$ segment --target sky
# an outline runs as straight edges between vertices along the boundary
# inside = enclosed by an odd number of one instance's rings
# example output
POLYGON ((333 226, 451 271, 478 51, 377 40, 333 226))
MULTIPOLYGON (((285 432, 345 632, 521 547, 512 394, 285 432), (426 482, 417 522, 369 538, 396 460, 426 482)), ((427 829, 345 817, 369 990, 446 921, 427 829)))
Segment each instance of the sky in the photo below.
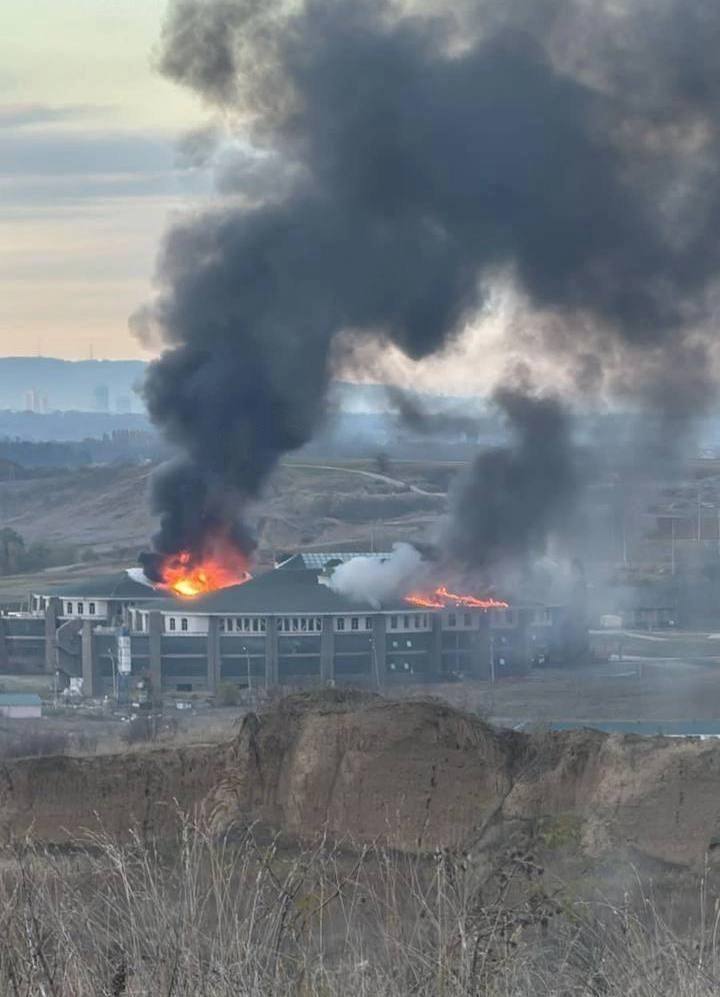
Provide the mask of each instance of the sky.
POLYGON ((154 263, 163 230, 177 213, 196 208, 203 198, 207 179, 181 164, 176 145, 183 134, 203 125, 209 117, 199 100, 164 79, 153 67, 153 51, 159 39, 166 0, 2 0, 0 14, 0 353, 8 355, 51 355, 71 359, 148 357, 128 329, 128 317, 150 294, 154 263))
MULTIPOLYGON (((75 359, 149 359, 154 355, 131 334, 127 320, 151 295, 156 256, 165 230, 178 215, 204 207, 213 193, 210 173, 188 166, 179 151, 183 137, 208 127, 213 118, 199 98, 163 77, 153 66, 168 0, 1 0, 0 11, 0 355, 41 355, 75 359)), ((507 309, 487 313, 443 354, 416 365, 391 348, 383 354, 382 368, 373 357, 362 368, 342 373, 351 380, 388 380, 430 391, 440 383, 446 392, 463 394, 491 384, 504 355, 501 330, 507 327, 507 309)))

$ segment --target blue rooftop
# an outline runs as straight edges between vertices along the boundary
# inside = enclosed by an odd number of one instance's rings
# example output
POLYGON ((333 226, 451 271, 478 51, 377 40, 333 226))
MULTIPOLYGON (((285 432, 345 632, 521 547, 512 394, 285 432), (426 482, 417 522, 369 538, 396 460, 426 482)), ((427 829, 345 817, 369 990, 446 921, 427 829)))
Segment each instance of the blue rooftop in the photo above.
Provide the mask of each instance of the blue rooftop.
POLYGON ((5 706, 41 706, 42 701, 39 695, 32 693, 0 693, 0 707, 5 706))

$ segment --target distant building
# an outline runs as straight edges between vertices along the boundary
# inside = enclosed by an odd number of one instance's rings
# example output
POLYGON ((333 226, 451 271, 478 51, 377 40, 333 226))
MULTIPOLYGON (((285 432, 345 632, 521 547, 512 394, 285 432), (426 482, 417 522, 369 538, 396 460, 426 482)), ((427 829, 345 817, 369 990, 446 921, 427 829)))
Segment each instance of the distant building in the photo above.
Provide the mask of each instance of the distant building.
POLYGON ((27 412, 40 413, 47 413, 48 409, 48 402, 47 395, 39 393, 36 388, 31 388, 25 392, 25 409, 27 412))
POLYGON ((94 411, 108 413, 109 412, 110 404, 110 393, 107 385, 99 385, 93 390, 94 411))
POLYGON ((27 719, 40 718, 42 714, 42 703, 40 697, 36 694, 7 693, 9 694, 0 694, 0 717, 11 719, 27 719))
POLYGON ((116 400, 115 406, 117 414, 127 414, 132 412, 132 399, 130 395, 119 395, 116 400))

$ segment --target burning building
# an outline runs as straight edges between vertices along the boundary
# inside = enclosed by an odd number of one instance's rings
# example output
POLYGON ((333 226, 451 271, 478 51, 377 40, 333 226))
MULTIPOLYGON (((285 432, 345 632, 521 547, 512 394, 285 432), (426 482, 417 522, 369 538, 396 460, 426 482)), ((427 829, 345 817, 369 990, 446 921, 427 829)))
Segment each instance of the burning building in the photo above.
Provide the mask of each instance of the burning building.
MULTIPOLYGON (((129 640, 128 674, 137 681, 149 676, 154 689, 166 692, 215 692, 220 683, 232 682, 242 687, 293 687, 332 683, 382 687, 403 682, 432 682, 523 673, 537 664, 570 661, 583 647, 583 636, 567 607, 461 595, 443 587, 384 599, 350 597, 332 588, 328 566, 356 559, 346 554, 295 555, 258 577, 189 598, 139 581, 127 572, 32 595, 30 612, 2 616, 5 661, 31 663, 32 657, 49 672, 59 668, 71 675, 82 676, 85 695, 97 696, 111 691, 119 659, 119 639, 129 640)), ((391 555, 372 555, 381 561, 391 555)))

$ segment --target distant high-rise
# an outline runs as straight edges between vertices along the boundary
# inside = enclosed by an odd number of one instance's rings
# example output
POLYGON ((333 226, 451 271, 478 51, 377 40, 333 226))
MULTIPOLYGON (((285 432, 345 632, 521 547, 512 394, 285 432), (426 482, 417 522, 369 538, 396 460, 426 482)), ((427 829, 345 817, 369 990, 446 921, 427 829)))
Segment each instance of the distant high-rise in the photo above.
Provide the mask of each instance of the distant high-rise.
POLYGON ((109 412, 110 404, 110 393, 107 385, 99 385, 93 390, 94 410, 98 412, 109 412))
POLYGON ((34 387, 25 391, 25 411, 36 413, 47 413, 48 409, 48 399, 46 394, 42 394, 34 387))

